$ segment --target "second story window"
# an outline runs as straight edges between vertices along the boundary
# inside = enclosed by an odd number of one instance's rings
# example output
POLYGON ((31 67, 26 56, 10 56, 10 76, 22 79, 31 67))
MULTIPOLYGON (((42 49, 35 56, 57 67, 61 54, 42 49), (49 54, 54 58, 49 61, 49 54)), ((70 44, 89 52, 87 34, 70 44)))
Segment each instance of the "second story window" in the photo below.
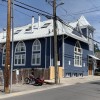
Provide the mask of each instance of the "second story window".
POLYGON ((79 42, 77 41, 75 46, 74 49, 74 66, 81 67, 82 65, 82 49, 79 42))

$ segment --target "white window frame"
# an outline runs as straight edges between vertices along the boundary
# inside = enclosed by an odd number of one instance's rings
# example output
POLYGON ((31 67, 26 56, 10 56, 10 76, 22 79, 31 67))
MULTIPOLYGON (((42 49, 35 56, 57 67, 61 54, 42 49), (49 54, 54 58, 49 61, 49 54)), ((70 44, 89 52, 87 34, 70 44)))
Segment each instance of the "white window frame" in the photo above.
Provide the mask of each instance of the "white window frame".
POLYGON ((26 47, 24 42, 23 41, 19 41, 16 46, 15 49, 15 51, 14 56, 15 54, 14 61, 14 65, 17 66, 25 66, 26 62, 26 47), (24 48, 22 52, 20 43, 24 43, 23 44, 22 48, 23 46, 24 48), (19 59, 18 61, 18 58, 21 57, 21 63, 18 63, 19 59), (24 54, 24 63, 22 63, 22 57, 24 54), (17 56, 17 65, 15 62, 17 56), (18 48, 18 52, 16 49, 18 48), (19 48, 17 47, 19 46, 19 48))
POLYGON ((31 61, 31 65, 41 65, 41 44, 39 40, 37 39, 33 42, 32 49, 32 54, 31 61), (38 59, 40 59, 38 64, 37 61, 37 56, 38 54, 40 58, 38 59), (35 55, 35 63, 33 63, 33 55, 35 55), (34 43, 38 42, 39 44, 38 45, 34 43), (35 46, 36 49, 34 49, 35 46), (39 50, 38 48, 39 46, 39 50))
POLYGON ((7 60, 6 59, 6 55, 3 54, 2 57, 2 66, 5 66, 4 60, 7 60), (4 58, 5 56, 5 59, 4 58))
POLYGON ((21 53, 22 52, 26 52, 26 47, 24 42, 23 41, 19 41, 21 42, 18 42, 15 49, 15 53, 19 53, 20 52, 21 53), (22 47, 24 47, 24 51, 21 51, 22 47), (22 42, 23 46, 20 45, 22 42), (18 48, 18 51, 17 50, 18 48))
POLYGON ((20 65, 25 65, 26 59, 25 58, 26 58, 25 54, 19 54, 15 55, 14 64, 15 65, 22 66, 20 65), (24 63, 22 63, 22 56, 24 55, 24 63), (21 63, 19 63, 19 57, 21 57, 20 61, 21 59, 21 63), (17 63, 15 63, 16 57, 17 59, 17 63))
POLYGON ((78 67, 82 67, 82 54, 83 52, 79 42, 76 42, 76 44, 74 48, 74 66, 78 67), (78 59, 76 57, 77 55, 78 59), (75 62, 79 61, 78 62, 78 63, 75 62), (80 49, 80 53, 79 51, 80 49))

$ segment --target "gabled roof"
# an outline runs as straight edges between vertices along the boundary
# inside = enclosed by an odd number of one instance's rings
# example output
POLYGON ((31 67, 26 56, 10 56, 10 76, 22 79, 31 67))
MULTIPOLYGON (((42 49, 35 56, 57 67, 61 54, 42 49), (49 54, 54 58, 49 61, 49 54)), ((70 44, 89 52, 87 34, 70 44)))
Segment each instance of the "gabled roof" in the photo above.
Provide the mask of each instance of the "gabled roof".
POLYGON ((91 26, 87 20, 86 20, 84 16, 82 16, 78 19, 79 25, 80 26, 91 26))
MULTIPOLYGON (((13 32, 14 36, 14 41, 27 40, 38 38, 47 37, 54 36, 53 29, 53 21, 52 19, 50 20, 44 21, 40 23, 40 28, 38 28, 38 23, 34 23, 33 28, 34 32, 32 32, 32 24, 24 25, 26 26, 18 27, 14 28, 14 34, 13 32)), ((86 20, 84 17, 85 16, 81 16, 78 21, 74 22, 75 23, 70 23, 66 25, 62 24, 61 22, 57 21, 57 27, 58 27, 57 31, 57 35, 67 35, 78 40, 88 43, 88 39, 87 39, 83 36, 81 36, 81 37, 72 33, 73 31, 73 29, 74 27, 75 28, 78 22, 80 24, 80 26, 85 25, 89 25, 91 26, 86 20), (68 26, 72 26, 70 27, 68 26), (73 28, 70 28, 72 27, 73 27, 73 28)), ((6 31, 4 31, 0 33, 0 43, 7 41, 6 40, 6 31)), ((12 36, 12 33, 11 34, 12 36)))

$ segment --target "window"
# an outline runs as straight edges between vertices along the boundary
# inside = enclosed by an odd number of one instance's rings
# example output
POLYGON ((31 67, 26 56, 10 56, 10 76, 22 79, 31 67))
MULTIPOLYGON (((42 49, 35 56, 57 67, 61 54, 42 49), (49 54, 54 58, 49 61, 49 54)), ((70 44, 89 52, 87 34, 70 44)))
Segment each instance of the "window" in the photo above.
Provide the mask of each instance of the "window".
POLYGON ((16 53, 19 52, 25 52, 25 48, 26 50, 25 45, 23 42, 19 42, 16 47, 15 51, 16 53))
POLYGON ((31 28, 33 27, 29 26, 25 31, 31 31, 31 28))
POLYGON ((5 44, 3 48, 2 59, 2 64, 4 67, 5 63, 6 53, 6 46, 5 44))
POLYGON ((18 54, 20 55, 15 55, 15 65, 20 65, 25 64, 25 54, 18 54))
POLYGON ((76 42, 76 44, 74 48, 74 66, 76 66, 81 67, 82 65, 82 49, 79 42, 76 42))
POLYGON ((32 65, 40 65, 41 63, 41 45, 39 40, 35 40, 32 47, 32 65))
POLYGON ((24 42, 21 42, 17 43, 15 50, 15 54, 14 63, 16 65, 25 65, 26 57, 26 48, 24 42))
POLYGON ((50 24, 51 23, 46 23, 40 28, 47 28, 50 24))
POLYGON ((18 31, 14 32, 14 34, 17 34, 22 31, 20 30, 16 30, 18 31))
POLYGON ((82 35, 86 38, 87 38, 87 28, 82 28, 81 31, 82 31, 82 35))
POLYGON ((32 27, 30 26, 25 30, 25 34, 31 34, 32 33, 31 29, 32 31, 32 27))

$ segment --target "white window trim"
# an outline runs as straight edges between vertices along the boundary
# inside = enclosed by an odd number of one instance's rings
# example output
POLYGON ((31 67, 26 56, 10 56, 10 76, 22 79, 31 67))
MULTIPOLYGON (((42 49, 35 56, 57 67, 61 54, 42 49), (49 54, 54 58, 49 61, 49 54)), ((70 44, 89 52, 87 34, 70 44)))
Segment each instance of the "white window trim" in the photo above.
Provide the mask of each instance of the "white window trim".
POLYGON ((15 56, 14 59, 14 65, 17 66, 24 66, 26 64, 26 54, 17 54, 18 55, 14 55, 18 57, 20 55, 21 57, 21 64, 18 64, 18 58, 17 60, 17 64, 15 64, 15 56), (25 55, 24 58, 25 56, 25 63, 23 65, 22 62, 22 55, 25 55))
MULTIPOLYGON (((2 66, 5 66, 5 64, 3 64, 3 56, 7 56, 3 54, 2 55, 2 66)), ((6 60, 6 59, 5 58, 5 60, 6 60)))
POLYGON ((75 64, 75 59, 76 61, 75 57, 76 53, 75 55, 74 53, 74 66, 77 67, 82 67, 82 58, 82 54, 79 55, 77 54, 79 56, 79 62, 80 64, 80 62, 81 60, 81 65, 79 64, 78 66, 78 64, 75 64), (81 59, 80 59, 80 58, 81 58, 81 59))
POLYGON ((37 65, 35 66, 40 65, 41 65, 41 44, 39 40, 37 38, 33 43, 32 48, 32 52, 31 61, 31 65, 37 65), (38 54, 36 53, 40 53, 40 64, 34 64, 32 63, 33 57, 33 53, 38 54), (35 41, 39 41, 40 45, 40 50, 33 50, 34 43, 35 41))
POLYGON ((15 56, 18 55, 25 55, 25 64, 15 64, 15 57, 14 58, 14 66, 25 66, 26 64, 26 46, 24 42, 22 41, 19 41, 16 46, 15 49, 15 53, 14 54, 15 56), (22 51, 16 52, 16 49, 18 45, 20 42, 22 42, 23 43, 25 47, 25 51, 22 51), (25 54, 20 54, 23 53, 25 54), (17 53, 17 54, 16 55, 16 53, 17 53))
POLYGON ((26 52, 26 47, 25 43, 22 41, 19 41, 16 46, 15 49, 15 53, 20 53, 18 52, 22 53, 20 52, 26 52), (17 52, 16 50, 18 46, 21 42, 24 44, 25 50, 25 51, 21 51, 17 52))
POLYGON ((82 57, 83 51, 79 42, 77 40, 75 47, 74 45, 74 66, 77 67, 82 67, 82 57), (76 61, 75 57, 76 55, 79 56, 79 65, 75 63, 75 59, 76 61), (82 52, 78 52, 78 49, 82 50, 80 51, 82 52), (79 47, 76 46, 77 44, 78 42, 79 47), (81 65, 80 63, 81 60, 81 65), (75 50, 76 48, 76 52, 75 50), (80 60, 80 58, 81 58, 81 59, 80 60))
MULTIPOLYGON (((31 63, 32 65, 41 65, 41 57, 41 53, 34 53, 36 54, 40 54, 39 57, 40 55, 40 60, 39 64, 36 63, 38 61, 36 60, 35 60, 35 64, 31 63)), ((33 53, 32 55, 32 60, 33 60, 33 53)), ((32 62, 32 61, 31 61, 31 62, 32 62)))

